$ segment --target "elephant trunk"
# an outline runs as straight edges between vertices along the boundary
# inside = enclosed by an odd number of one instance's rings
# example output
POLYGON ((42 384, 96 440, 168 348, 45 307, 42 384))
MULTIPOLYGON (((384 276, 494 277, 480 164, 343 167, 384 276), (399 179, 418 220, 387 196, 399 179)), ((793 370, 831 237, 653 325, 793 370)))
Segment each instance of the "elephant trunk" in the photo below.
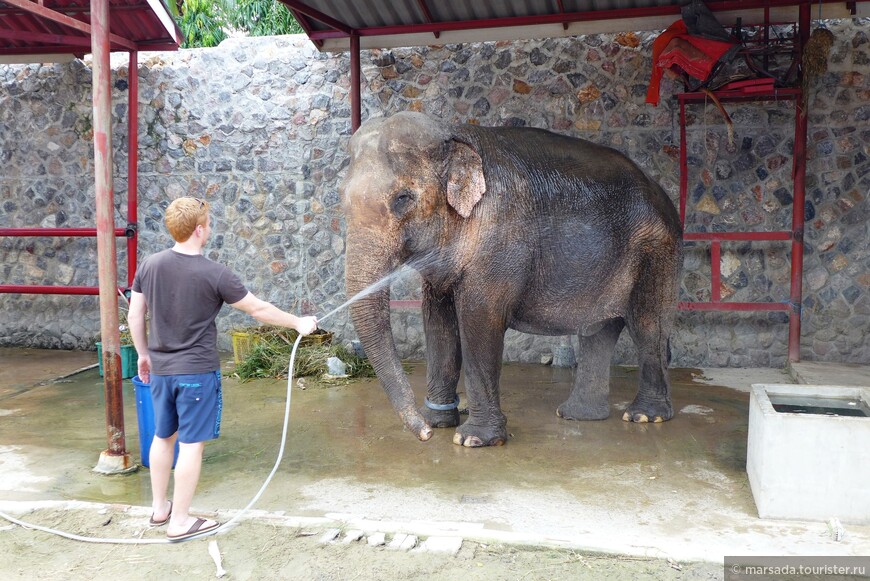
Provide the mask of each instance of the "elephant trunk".
POLYGON ((347 259, 346 284, 348 295, 352 297, 362 294, 350 307, 350 313, 356 332, 373 367, 394 408, 407 428, 422 442, 432 437, 432 430, 417 410, 414 395, 398 354, 391 329, 389 305, 390 291, 387 279, 390 273, 390 259, 379 257, 383 252, 365 250, 349 239, 347 259))

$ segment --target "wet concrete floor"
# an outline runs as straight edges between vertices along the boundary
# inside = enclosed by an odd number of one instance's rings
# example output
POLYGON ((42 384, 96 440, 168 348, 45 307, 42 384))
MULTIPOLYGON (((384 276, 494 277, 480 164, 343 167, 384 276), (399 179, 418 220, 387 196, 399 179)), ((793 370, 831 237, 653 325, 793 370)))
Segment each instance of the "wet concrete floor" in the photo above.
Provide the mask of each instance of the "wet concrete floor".
MULTIPOLYGON (((376 379, 293 389, 289 432, 283 463, 255 508, 316 524, 426 535, 449 534, 477 540, 564 546, 626 554, 719 561, 726 555, 870 555, 870 526, 847 526, 847 537, 839 543, 831 539, 825 523, 759 520, 745 472, 749 383, 792 383, 781 370, 743 370, 735 388, 717 385, 714 373, 679 368, 671 371, 676 418, 664 424, 632 425, 621 421, 622 411, 636 391, 636 369, 628 367, 613 368, 610 419, 596 423, 559 420, 554 410, 569 394, 573 371, 538 365, 506 364, 502 376, 502 404, 511 438, 505 447, 468 450, 452 444, 453 429, 437 430, 431 441, 422 443, 404 430, 376 379)), ((92 472, 106 441, 103 381, 95 367, 53 382, 42 377, 14 379, 26 363, 38 362, 38 355, 21 350, 0 351, 0 510, 18 512, 38 501, 80 501, 146 506, 151 503, 147 468, 130 475, 104 476, 92 472)), ((280 447, 287 384, 285 380, 238 381, 225 376, 222 438, 208 444, 194 509, 229 514, 246 506, 271 471, 280 447)), ((138 427, 132 382, 124 381, 127 450, 139 461, 138 427)), ((411 363, 410 379, 421 401, 425 384, 425 364, 411 363)), ((225 357, 224 376, 231 374, 231 357, 225 357)), ((68 365, 80 369, 77 358, 68 365)))

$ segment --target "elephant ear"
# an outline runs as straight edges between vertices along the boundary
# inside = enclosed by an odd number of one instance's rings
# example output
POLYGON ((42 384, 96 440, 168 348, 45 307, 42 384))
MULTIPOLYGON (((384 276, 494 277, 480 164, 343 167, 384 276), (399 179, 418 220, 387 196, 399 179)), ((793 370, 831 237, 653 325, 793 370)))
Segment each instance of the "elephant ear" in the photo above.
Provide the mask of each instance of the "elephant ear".
POLYGON ((486 190, 482 160, 475 150, 467 144, 455 140, 451 142, 448 164, 447 197, 448 202, 464 219, 469 217, 475 205, 479 202, 486 190))

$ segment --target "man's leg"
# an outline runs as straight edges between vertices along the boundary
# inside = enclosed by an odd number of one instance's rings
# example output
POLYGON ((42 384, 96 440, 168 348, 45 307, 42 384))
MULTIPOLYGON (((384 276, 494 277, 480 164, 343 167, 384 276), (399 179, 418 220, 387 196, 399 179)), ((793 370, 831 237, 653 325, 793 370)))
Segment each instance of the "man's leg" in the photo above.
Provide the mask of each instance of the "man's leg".
POLYGON ((177 437, 177 432, 168 438, 154 437, 151 446, 149 456, 151 485, 152 489, 152 518, 156 521, 162 521, 169 515, 170 507, 167 496, 174 455, 174 448, 177 437))
POLYGON ((200 475, 205 442, 219 436, 222 405, 221 377, 219 371, 209 373, 175 376, 179 390, 176 402, 179 415, 179 454, 175 469, 174 484, 173 509, 167 532, 169 538, 186 534, 196 525, 196 530, 206 530, 217 525, 215 521, 207 520, 197 525, 198 519, 189 514, 190 508, 200 475))
MULTIPOLYGON (((175 469, 174 484, 173 506, 171 518, 166 534, 171 537, 186 533, 196 522, 196 517, 190 516, 189 512, 200 474, 205 442, 189 443, 181 442, 179 446, 179 454, 175 469)), ((214 525, 214 521, 208 520, 198 528, 208 528, 214 525)))

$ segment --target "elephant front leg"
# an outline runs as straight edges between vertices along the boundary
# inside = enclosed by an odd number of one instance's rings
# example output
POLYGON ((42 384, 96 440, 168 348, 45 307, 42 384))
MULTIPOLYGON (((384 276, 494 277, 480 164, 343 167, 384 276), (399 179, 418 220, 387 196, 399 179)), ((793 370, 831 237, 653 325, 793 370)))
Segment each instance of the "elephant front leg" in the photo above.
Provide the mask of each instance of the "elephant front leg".
POLYGON ((439 294, 434 292, 430 284, 424 281, 422 307, 423 323, 427 346, 426 354, 427 362, 427 395, 423 405, 419 407, 419 412, 430 426, 437 428, 454 427, 459 425, 459 417, 457 387, 460 376, 462 360, 460 345, 460 337, 452 293, 439 294))
POLYGON ((624 326, 622 319, 615 319, 606 323, 601 330, 590 336, 579 335, 579 345, 578 362, 574 377, 574 386, 568 399, 556 409, 556 414, 561 418, 572 420, 603 420, 609 416, 610 366, 614 347, 624 326))
MULTIPOLYGON (((477 313, 471 318, 460 312, 460 326, 462 353, 465 375, 465 386, 468 402, 469 417, 457 430, 454 436, 454 444, 466 447, 477 447, 503 445, 507 440, 506 418, 500 407, 499 384, 502 361, 505 327, 496 313, 477 313)), ((477 305, 486 303, 478 300, 477 305)))

